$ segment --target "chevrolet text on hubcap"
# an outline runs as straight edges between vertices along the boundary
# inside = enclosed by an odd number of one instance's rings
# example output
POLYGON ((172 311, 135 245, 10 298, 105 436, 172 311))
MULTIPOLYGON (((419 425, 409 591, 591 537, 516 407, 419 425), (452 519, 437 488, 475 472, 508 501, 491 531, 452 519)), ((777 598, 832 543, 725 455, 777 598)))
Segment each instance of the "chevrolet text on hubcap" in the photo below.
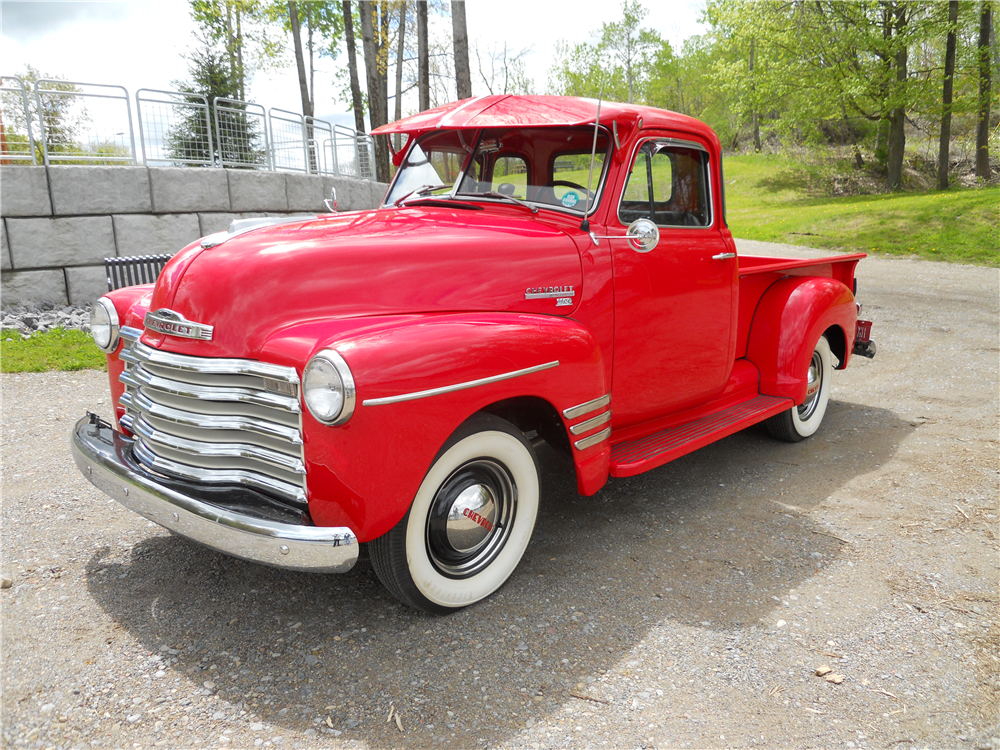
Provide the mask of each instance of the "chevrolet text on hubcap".
POLYGON ((516 513, 517 501, 516 488, 507 468, 494 460, 483 458, 468 462, 452 473, 435 495, 426 526, 426 543, 428 556, 439 573, 450 578, 464 578, 474 575, 489 565, 501 551, 507 539, 516 513))

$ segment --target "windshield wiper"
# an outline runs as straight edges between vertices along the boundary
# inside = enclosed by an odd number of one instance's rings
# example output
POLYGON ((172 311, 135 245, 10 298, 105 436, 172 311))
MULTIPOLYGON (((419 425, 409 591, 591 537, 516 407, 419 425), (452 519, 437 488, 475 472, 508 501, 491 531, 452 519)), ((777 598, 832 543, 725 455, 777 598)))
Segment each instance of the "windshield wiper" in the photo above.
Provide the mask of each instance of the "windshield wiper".
POLYGON ((446 188, 450 189, 453 186, 445 184, 441 184, 437 185, 424 185, 404 195, 393 203, 394 206, 401 206, 405 201, 413 196, 422 197, 435 190, 446 188))
POLYGON ((516 197, 495 191, 490 191, 479 195, 487 197, 497 198, 511 202, 529 209, 533 214, 537 214, 539 210, 536 206, 530 204, 516 197))

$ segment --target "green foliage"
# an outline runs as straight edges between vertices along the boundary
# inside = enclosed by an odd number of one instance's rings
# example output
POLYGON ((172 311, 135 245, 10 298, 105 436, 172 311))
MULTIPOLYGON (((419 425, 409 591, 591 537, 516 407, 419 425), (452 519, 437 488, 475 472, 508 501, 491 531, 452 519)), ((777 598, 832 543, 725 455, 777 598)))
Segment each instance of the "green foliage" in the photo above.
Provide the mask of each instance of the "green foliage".
POLYGON ((8 373, 23 372, 38 372, 57 370, 106 369, 106 355, 97 348, 89 334, 82 331, 58 328, 43 332, 36 332, 25 340, 17 331, 5 330, 0 335, 0 372, 8 373))
POLYGON ((816 194, 817 167, 790 156, 758 154, 728 157, 725 162, 727 216, 732 233, 739 238, 787 243, 833 250, 911 256, 1000 267, 1000 231, 995 220, 1000 199, 1000 186, 919 193, 832 197, 816 194))
MULTIPOLYGON (((81 89, 69 83, 60 83, 66 78, 43 73, 29 64, 18 76, 22 79, 27 92, 27 111, 19 91, 3 91, 2 107, 5 127, 9 132, 5 133, 11 153, 30 154, 27 134, 28 122, 33 123, 33 130, 37 133, 39 118, 38 104, 32 88, 38 80, 48 79, 53 82, 46 83, 44 88, 66 93, 66 96, 46 96, 42 98, 41 116, 45 123, 49 155, 68 153, 79 154, 86 151, 76 140, 78 132, 91 121, 88 112, 76 95, 81 89)), ((42 145, 36 140, 36 158, 39 163, 43 162, 42 145)))
POLYGON ((643 28, 641 24, 648 12, 638 0, 623 0, 621 21, 601 24, 600 40, 596 45, 585 42, 573 45, 563 41, 557 43, 557 62, 550 70, 549 88, 566 95, 597 98, 603 90, 605 100, 641 103, 647 102, 650 97, 651 74, 658 60, 672 57, 670 45, 653 29, 643 28))

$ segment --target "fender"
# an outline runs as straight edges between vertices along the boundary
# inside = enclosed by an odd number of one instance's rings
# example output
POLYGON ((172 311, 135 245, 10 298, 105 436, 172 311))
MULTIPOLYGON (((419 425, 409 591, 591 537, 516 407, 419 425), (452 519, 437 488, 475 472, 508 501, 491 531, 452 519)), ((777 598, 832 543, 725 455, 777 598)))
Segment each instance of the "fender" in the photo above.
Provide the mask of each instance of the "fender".
MULTIPOLYGON (((144 317, 149 308, 154 289, 154 283, 123 287, 103 295, 111 300, 118 315, 120 327, 130 327, 142 330, 144 317)), ((124 370, 124 365, 118 357, 123 347, 120 340, 114 351, 106 355, 109 381, 116 422, 121 430, 120 419, 124 416, 125 410, 119 403, 125 387, 118 379, 124 370)))
POLYGON ((844 337, 843 356, 838 351, 839 343, 831 340, 831 346, 841 359, 838 369, 846 367, 853 339, 857 313, 853 293, 841 282, 832 278, 787 276, 774 283, 764 294, 755 311, 749 334, 746 358, 760 370, 759 391, 764 395, 792 398, 798 405, 805 400, 806 382, 805 377, 816 341, 831 327, 836 327, 844 337))
MULTIPOLYGON (((310 513, 317 526, 349 526, 363 542, 385 534, 403 517, 438 452, 453 431, 471 415, 501 401, 527 396, 545 400, 562 416, 564 410, 608 394, 604 357, 590 331, 571 318, 515 313, 468 313, 454 314, 387 316, 312 322, 285 328, 269 338, 260 355, 263 360, 296 367, 300 373, 311 357, 325 347, 339 352, 351 369, 357 391, 355 411, 347 423, 334 427, 321 424, 303 407, 302 420, 310 513), (545 369, 480 384, 472 383, 541 366, 545 369), (426 394, 440 388, 446 392, 426 394)), ((594 494, 607 479, 610 449, 606 440, 584 450, 574 450, 580 484, 594 494)))

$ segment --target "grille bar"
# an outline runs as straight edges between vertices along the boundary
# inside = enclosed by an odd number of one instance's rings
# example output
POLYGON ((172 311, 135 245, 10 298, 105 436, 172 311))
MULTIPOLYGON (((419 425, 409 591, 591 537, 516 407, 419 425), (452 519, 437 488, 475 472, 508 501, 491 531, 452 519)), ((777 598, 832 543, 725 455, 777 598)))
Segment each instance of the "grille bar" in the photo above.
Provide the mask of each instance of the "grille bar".
POLYGON ((293 444, 302 445, 302 440, 298 429, 258 419, 228 415, 213 415, 197 414, 156 403, 140 391, 138 392, 127 392, 122 395, 121 402, 127 411, 136 411, 144 415, 152 416, 167 422, 172 422, 182 425, 210 430, 224 430, 247 431, 273 437, 282 438, 293 444))
POLYGON ((145 446, 144 441, 136 440, 133 450, 136 456, 142 463, 166 474, 190 480, 216 484, 238 484, 276 493, 303 506, 306 502, 305 489, 255 472, 236 470, 203 469, 182 464, 158 456, 145 446))
POLYGON ((225 375, 250 375, 277 380, 298 385, 299 378, 295 368, 250 360, 219 358, 206 358, 169 353, 151 348, 137 340, 130 348, 122 351, 120 355, 121 359, 133 364, 148 363, 190 372, 225 375))
POLYGON ((221 443, 200 441, 183 438, 158 430, 141 417, 133 423, 133 432, 147 443, 155 443, 180 452, 188 453, 194 456, 223 457, 231 457, 263 462, 292 473, 305 474, 304 463, 298 458, 259 446, 246 443, 221 443))
POLYGON ((126 411, 120 423, 135 435, 134 454, 138 462, 166 476, 218 485, 239 485, 263 491, 301 509, 306 509, 306 476, 301 428, 301 407, 297 397, 299 378, 294 368, 251 360, 199 357, 160 351, 140 342, 141 329, 122 330, 126 345, 119 356, 126 366, 119 380, 126 386, 119 403, 126 411))
POLYGON ((239 402, 277 408, 297 414, 300 412, 299 402, 295 398, 265 391, 255 391, 248 388, 233 387, 231 388, 206 386, 186 383, 155 375, 142 368, 134 368, 133 370, 124 372, 120 378, 122 382, 137 389, 145 385, 154 390, 206 401, 239 402))

